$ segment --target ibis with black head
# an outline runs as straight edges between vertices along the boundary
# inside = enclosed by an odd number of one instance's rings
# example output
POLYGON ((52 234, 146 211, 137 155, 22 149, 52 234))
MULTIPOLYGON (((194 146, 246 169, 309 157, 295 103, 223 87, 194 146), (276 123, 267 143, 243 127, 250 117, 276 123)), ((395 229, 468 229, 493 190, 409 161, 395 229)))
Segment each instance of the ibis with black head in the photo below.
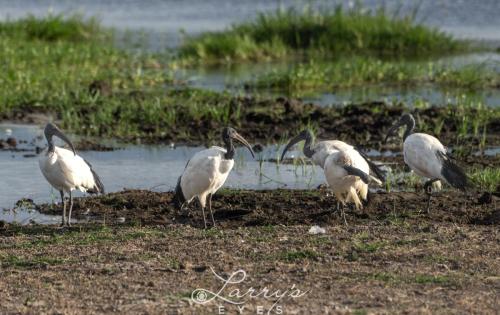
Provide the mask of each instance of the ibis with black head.
POLYGON ((384 181, 384 174, 382 170, 365 155, 362 151, 358 150, 353 146, 345 142, 338 140, 325 140, 314 143, 314 135, 310 130, 306 129, 299 133, 296 137, 292 138, 286 146, 282 153, 280 161, 283 160, 287 152, 291 147, 299 142, 304 141, 303 151, 304 155, 312 160, 314 164, 324 168, 327 157, 332 153, 340 151, 348 151, 353 150, 358 153, 352 158, 365 160, 363 161, 368 164, 369 168, 380 180, 384 181))
POLYGON ((443 181, 458 189, 465 191, 469 185, 467 177, 461 168, 452 162, 452 157, 442 143, 436 137, 423 133, 414 133, 415 123, 415 118, 408 113, 401 116, 397 123, 389 129, 385 142, 387 142, 388 138, 394 135, 400 127, 406 126, 403 138, 403 146, 404 162, 418 175, 428 179, 423 186, 428 197, 426 209, 429 213, 432 194, 432 185, 437 182, 443 181))
POLYGON ((183 205, 188 204, 195 198, 198 198, 202 212, 205 228, 207 228, 205 213, 206 206, 208 206, 212 221, 213 226, 215 226, 215 222, 212 210, 212 196, 222 187, 226 180, 234 165, 234 161, 235 149, 233 139, 243 144, 250 152, 253 158, 255 155, 251 146, 236 130, 230 127, 227 127, 222 130, 222 140, 226 148, 216 146, 197 152, 188 162, 181 176, 179 177, 175 191, 174 201, 176 208, 181 209, 183 205))
POLYGON ((63 205, 62 226, 71 226, 71 216, 73 205, 72 191, 77 189, 83 192, 94 194, 104 193, 104 187, 99 177, 90 164, 76 153, 72 143, 55 124, 48 123, 44 130, 44 134, 48 143, 48 147, 40 153, 39 166, 42 173, 51 186, 59 191, 63 205), (69 145, 71 150, 59 147, 54 144, 53 138, 54 136, 59 138, 69 145), (69 194, 69 212, 66 218, 66 213, 67 203, 65 198, 65 194, 69 194))

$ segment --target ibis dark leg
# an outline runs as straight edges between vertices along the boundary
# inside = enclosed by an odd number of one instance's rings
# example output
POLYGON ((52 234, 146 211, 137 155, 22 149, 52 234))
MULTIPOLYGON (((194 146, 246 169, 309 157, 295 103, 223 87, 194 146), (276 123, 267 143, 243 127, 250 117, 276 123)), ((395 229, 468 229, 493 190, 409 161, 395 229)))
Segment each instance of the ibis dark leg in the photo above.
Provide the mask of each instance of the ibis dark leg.
POLYGON ((70 205, 67 224, 69 226, 71 226, 71 220, 73 204, 73 200, 71 191, 69 191, 69 195, 70 205))
POLYGON ((427 213, 430 213, 430 205, 432 194, 432 184, 440 179, 431 179, 427 181, 426 181, 424 185, 424 188, 425 192, 428 196, 427 205, 426 209, 427 213))
POLYGON ((210 213, 213 225, 214 228, 215 226, 215 222, 212 210, 212 194, 209 194, 208 197, 208 206, 210 213))
POLYGON ((63 205, 63 213, 61 226, 65 226, 66 222, 66 201, 64 196, 64 192, 61 190, 60 192, 61 198, 63 205))

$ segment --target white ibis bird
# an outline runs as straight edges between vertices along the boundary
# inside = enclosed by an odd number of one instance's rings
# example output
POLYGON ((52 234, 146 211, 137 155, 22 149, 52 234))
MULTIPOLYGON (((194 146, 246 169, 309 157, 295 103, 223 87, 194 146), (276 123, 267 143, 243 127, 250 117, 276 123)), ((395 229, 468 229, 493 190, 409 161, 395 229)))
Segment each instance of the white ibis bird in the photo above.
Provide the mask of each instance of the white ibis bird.
POLYGON ((366 155, 351 145, 339 140, 332 140, 320 141, 313 145, 313 135, 311 131, 306 129, 302 131, 295 137, 290 140, 283 151, 280 160, 283 160, 286 153, 290 147, 301 141, 305 140, 303 151, 304 155, 312 160, 314 164, 324 168, 325 162, 328 155, 336 151, 348 151, 352 150, 356 151, 361 158, 364 159, 369 166, 369 170, 365 171, 369 174, 370 169, 377 177, 383 181, 384 177, 383 173, 377 165, 370 161, 366 155))
POLYGON ((325 176, 330 188, 337 198, 337 210, 341 208, 341 213, 346 223, 344 207, 347 202, 353 202, 356 208, 359 209, 363 207, 360 198, 367 201, 368 191, 368 185, 372 180, 381 186, 382 182, 376 178, 369 175, 369 166, 367 162, 359 152, 353 148, 345 150, 333 150, 326 158, 324 166, 324 170, 325 176))
POLYGON ((253 157, 255 157, 253 150, 248 142, 232 128, 227 127, 222 130, 222 140, 225 144, 225 148, 216 146, 197 152, 188 162, 181 176, 179 177, 175 191, 174 202, 179 210, 185 203, 189 203, 196 197, 198 198, 201 208, 203 216, 205 228, 207 227, 205 212, 207 202, 213 225, 215 226, 211 203, 212 195, 218 191, 225 182, 234 165, 234 161, 235 149, 233 143, 233 139, 238 141, 248 148, 253 157))
POLYGON ((39 166, 43 175, 52 186, 60 192, 63 205, 63 209, 62 226, 70 226, 71 222, 71 216, 73 204, 72 191, 77 189, 83 192, 91 193, 95 194, 100 193, 104 193, 104 186, 90 164, 81 157, 76 154, 74 147, 70 140, 66 137, 56 125, 50 123, 45 126, 44 133, 48 144, 48 148, 42 152, 39 161, 39 166), (54 136, 58 137, 68 144, 71 150, 55 146, 53 140, 54 136), (65 193, 69 194, 69 201, 70 203, 68 216, 66 221, 66 204, 65 193))
POLYGON ((415 120, 411 114, 404 114, 394 126, 390 128, 385 141, 397 131, 400 127, 405 125, 406 129, 403 136, 403 146, 404 162, 418 175, 428 179, 423 186, 428 197, 427 206, 427 213, 429 211, 432 194, 432 184, 441 180, 460 190, 465 191, 468 185, 467 175, 455 164, 451 160, 451 156, 448 154, 446 149, 436 137, 423 133, 413 133, 415 126, 415 120))

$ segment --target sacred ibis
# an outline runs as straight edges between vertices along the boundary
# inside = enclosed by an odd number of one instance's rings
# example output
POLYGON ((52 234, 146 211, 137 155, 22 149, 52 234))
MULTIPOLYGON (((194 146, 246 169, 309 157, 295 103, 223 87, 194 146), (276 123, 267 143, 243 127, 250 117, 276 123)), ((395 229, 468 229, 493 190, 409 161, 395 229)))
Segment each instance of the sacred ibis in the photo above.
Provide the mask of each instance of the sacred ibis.
POLYGON ((370 168, 368 163, 358 151, 353 148, 348 148, 345 150, 333 150, 326 158, 324 165, 324 171, 327 182, 330 188, 337 198, 337 211, 340 207, 342 217, 346 223, 344 208, 345 204, 352 201, 357 209, 363 208, 360 197, 366 202, 368 194, 368 185, 372 180, 381 186, 382 182, 376 178, 369 175, 370 168))
POLYGON ((234 164, 235 149, 233 143, 233 139, 238 141, 247 147, 253 157, 255 157, 253 150, 248 142, 232 128, 227 127, 222 130, 222 140, 226 148, 216 146, 197 152, 188 162, 181 176, 179 177, 175 191, 174 201, 176 208, 181 209, 184 204, 188 204, 196 197, 198 198, 201 208, 203 216, 205 229, 207 226, 205 214, 205 209, 207 202, 213 225, 215 226, 211 203, 212 195, 218 191, 225 182, 234 164))
POLYGON ((370 161, 366 155, 351 145, 339 140, 330 140, 320 141, 313 145, 313 133, 307 129, 302 131, 295 137, 290 140, 283 151, 280 160, 283 160, 287 151, 294 145, 299 142, 305 140, 303 151, 304 155, 312 160, 314 164, 324 168, 325 162, 328 155, 336 151, 343 150, 341 151, 355 150, 368 164, 370 169, 379 179, 384 180, 383 172, 374 163, 370 161))
POLYGON ((446 149, 436 137, 423 133, 414 133, 415 124, 415 120, 411 114, 404 114, 394 126, 390 128, 386 137, 385 141, 397 131, 402 126, 407 126, 403 136, 403 146, 404 162, 418 175, 428 179, 423 186, 428 197, 427 206, 427 212, 429 212, 433 183, 440 181, 444 181, 456 188, 465 191, 468 185, 467 177, 461 169, 451 161, 452 157, 448 154, 446 149))
POLYGON ((62 226, 70 226, 71 222, 71 216, 73 204, 72 191, 76 189, 85 192, 95 194, 100 193, 104 193, 104 186, 90 164, 81 157, 76 154, 73 144, 71 142, 55 124, 48 123, 44 129, 44 133, 48 144, 48 148, 42 151, 39 160, 39 166, 43 175, 52 186, 59 191, 63 205, 63 209, 62 226), (68 144, 71 150, 55 146, 53 140, 54 135, 68 144), (66 221, 66 204, 65 193, 69 194, 69 200, 70 204, 68 217, 66 221))

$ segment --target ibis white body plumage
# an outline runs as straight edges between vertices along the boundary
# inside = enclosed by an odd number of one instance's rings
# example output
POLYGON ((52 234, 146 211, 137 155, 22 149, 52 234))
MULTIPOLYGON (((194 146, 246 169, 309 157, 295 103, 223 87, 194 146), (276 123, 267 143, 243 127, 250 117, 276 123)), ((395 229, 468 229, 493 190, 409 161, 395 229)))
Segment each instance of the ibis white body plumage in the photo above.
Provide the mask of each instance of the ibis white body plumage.
POLYGON ((55 147, 54 152, 48 152, 48 148, 42 152, 39 161, 39 166, 42 173, 46 179, 56 190, 68 193, 74 190, 79 190, 83 192, 97 192, 99 189, 90 166, 85 161, 85 160, 71 151, 63 148, 55 147))
POLYGON ((411 114, 404 114, 396 124, 390 128, 385 141, 398 130, 401 126, 406 125, 406 129, 403 138, 403 153, 405 163, 418 175, 428 179, 424 185, 425 190, 428 195, 427 212, 429 211, 433 185, 439 189, 441 188, 441 180, 458 189, 465 191, 468 184, 467 176, 458 166, 451 161, 451 157, 442 143, 436 137, 423 133, 412 133, 415 126, 415 120, 411 114))
POLYGON ((437 152, 440 152, 446 155, 446 149, 437 138, 427 134, 421 133, 415 133, 408 136, 404 141, 403 148, 404 162, 418 175, 430 179, 434 178, 446 181, 441 172, 443 166, 442 161, 437 152))
POLYGON ((326 140, 324 141, 319 141, 313 146, 311 148, 314 152, 311 158, 314 164, 324 168, 325 162, 327 158, 330 154, 340 150, 344 151, 346 150, 350 150, 354 149, 354 147, 342 141, 338 140, 326 140))
POLYGON ((62 226, 71 225, 71 215, 73 204, 72 191, 77 189, 83 192, 94 193, 104 193, 104 188, 98 176, 93 170, 90 164, 77 155, 71 142, 54 124, 48 123, 44 129, 44 133, 48 143, 48 148, 42 151, 39 160, 39 166, 42 173, 50 185, 51 185, 60 192, 63 206, 62 226), (57 136, 64 141, 70 146, 71 150, 69 150, 55 146, 53 142, 53 136, 57 136), (68 217, 66 221, 66 203, 65 194, 69 194, 70 205, 68 217))
POLYGON ((228 151, 223 148, 215 146, 210 148, 196 153, 189 161, 180 179, 180 186, 184 195, 185 200, 189 203, 197 196, 203 209, 206 205, 207 196, 214 194, 222 187, 234 165, 234 159, 225 159, 224 156, 228 151))
POLYGON ((222 139, 226 146, 225 148, 214 146, 196 153, 188 162, 182 174, 179 178, 175 191, 174 202, 178 210, 186 203, 190 203, 194 198, 198 198, 201 208, 203 216, 205 228, 207 227, 205 215, 205 207, 208 205, 213 225, 215 225, 211 204, 211 198, 225 183, 234 165, 234 159, 235 149, 233 143, 233 139, 237 140, 247 147, 254 158, 254 153, 249 143, 232 128, 228 127, 223 129, 222 134, 222 139))
POLYGON ((338 140, 330 140, 320 141, 314 144, 313 143, 313 135, 311 131, 306 129, 302 131, 296 136, 289 141, 282 153, 281 160, 283 160, 286 153, 290 147, 301 141, 305 141, 303 151, 304 155, 310 158, 314 164, 319 166, 324 169, 326 160, 330 154, 340 151, 350 152, 351 151, 355 151, 355 153, 349 153, 357 159, 358 157, 365 161, 365 163, 369 168, 367 174, 371 172, 375 173, 377 177, 383 180, 384 178, 382 171, 364 155, 353 146, 345 142, 338 140))
POLYGON ((368 181, 373 180, 380 184, 379 180, 369 175, 370 167, 366 160, 361 156, 357 150, 352 148, 345 150, 333 150, 326 158, 324 166, 324 172, 328 185, 337 198, 343 205, 350 202, 354 203, 355 207, 358 209, 363 208, 361 200, 367 200, 368 190, 368 181), (358 176, 361 174, 354 174, 347 169, 352 168, 359 170, 366 176, 358 176))

